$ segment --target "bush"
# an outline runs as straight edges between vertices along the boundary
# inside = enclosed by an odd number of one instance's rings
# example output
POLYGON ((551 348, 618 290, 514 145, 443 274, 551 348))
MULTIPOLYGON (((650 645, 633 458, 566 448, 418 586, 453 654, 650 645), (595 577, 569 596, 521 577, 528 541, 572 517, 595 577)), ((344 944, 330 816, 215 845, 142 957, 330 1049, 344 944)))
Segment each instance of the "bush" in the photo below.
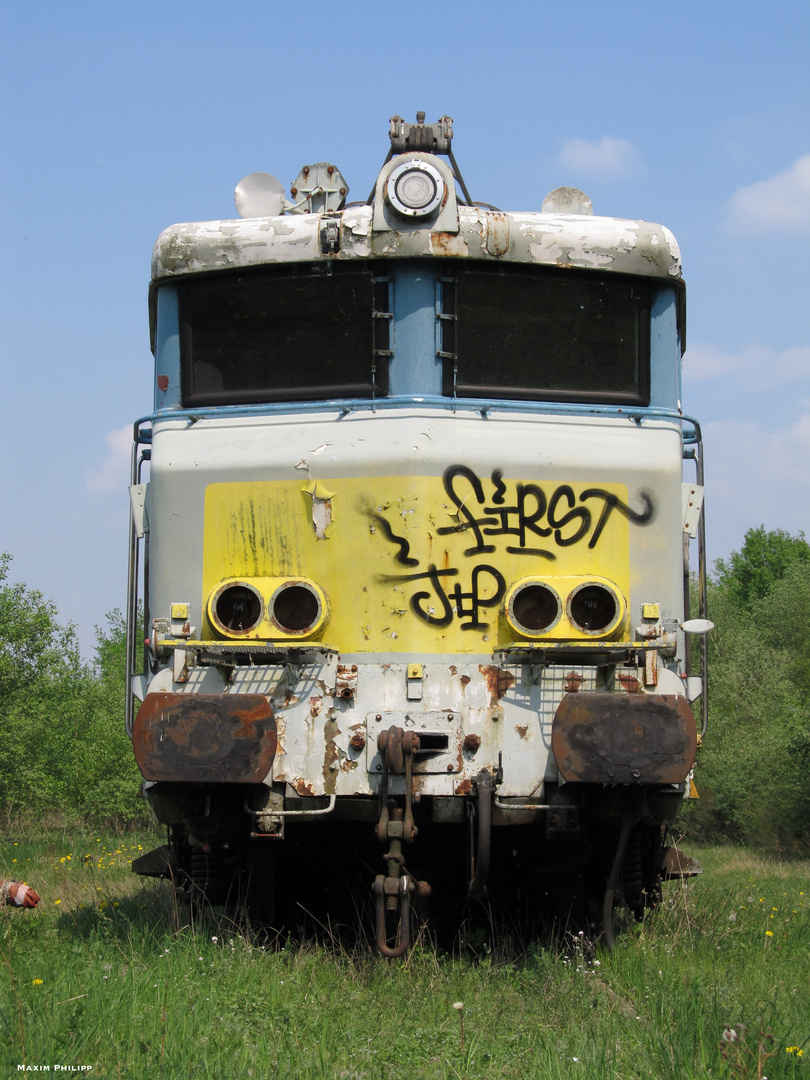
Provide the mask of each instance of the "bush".
POLYGON ((723 837, 791 851, 810 846, 810 621, 810 566, 803 537, 791 537, 780 531, 749 530, 743 550, 722 564, 709 592, 710 615, 716 625, 709 642, 709 732, 699 755, 698 786, 703 800, 699 810, 689 813, 690 830, 708 837, 723 837))
POLYGON ((50 819, 57 812, 99 823, 126 824, 149 818, 144 802, 138 798, 141 780, 124 727, 125 692, 125 627, 120 611, 111 612, 106 629, 97 628, 95 664, 89 665, 81 659, 74 629, 58 625, 54 605, 24 584, 7 584, 9 556, 0 558, 0 804, 9 812, 16 810, 50 819))

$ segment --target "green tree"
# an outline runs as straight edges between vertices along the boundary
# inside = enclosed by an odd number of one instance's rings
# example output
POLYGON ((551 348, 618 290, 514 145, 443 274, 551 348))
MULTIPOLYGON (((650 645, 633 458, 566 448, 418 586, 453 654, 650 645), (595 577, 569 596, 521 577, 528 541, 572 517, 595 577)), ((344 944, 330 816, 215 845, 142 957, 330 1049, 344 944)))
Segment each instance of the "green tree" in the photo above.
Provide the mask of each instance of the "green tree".
POLYGON ((720 559, 714 564, 717 581, 737 608, 745 609, 753 602, 764 598, 776 582, 782 579, 794 563, 810 563, 810 548, 803 535, 793 536, 781 529, 767 530, 762 526, 747 530, 741 550, 730 555, 728 560, 720 559))
POLYGON ((4 552, 0 557, 0 720, 18 694, 52 674, 60 667, 66 649, 70 649, 76 636, 71 627, 63 628, 57 623, 55 605, 36 590, 29 589, 25 583, 12 584, 7 581, 11 556, 4 552))

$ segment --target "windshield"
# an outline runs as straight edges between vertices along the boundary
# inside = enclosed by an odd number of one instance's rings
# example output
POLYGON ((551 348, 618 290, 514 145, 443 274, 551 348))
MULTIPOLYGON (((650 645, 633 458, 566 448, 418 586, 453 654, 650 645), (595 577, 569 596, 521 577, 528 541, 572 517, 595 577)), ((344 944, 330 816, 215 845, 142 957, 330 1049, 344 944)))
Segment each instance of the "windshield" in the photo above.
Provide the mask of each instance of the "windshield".
POLYGON ((443 393, 460 396, 649 404, 649 284, 641 279, 569 271, 552 273, 520 267, 469 266, 443 278, 442 327, 442 355, 445 363, 443 393))
POLYGON ((388 282, 365 268, 308 265, 249 273, 231 273, 184 283, 180 288, 180 311, 183 405, 194 405, 325 399, 341 396, 371 397, 387 392, 388 322, 383 316, 388 310, 388 282))

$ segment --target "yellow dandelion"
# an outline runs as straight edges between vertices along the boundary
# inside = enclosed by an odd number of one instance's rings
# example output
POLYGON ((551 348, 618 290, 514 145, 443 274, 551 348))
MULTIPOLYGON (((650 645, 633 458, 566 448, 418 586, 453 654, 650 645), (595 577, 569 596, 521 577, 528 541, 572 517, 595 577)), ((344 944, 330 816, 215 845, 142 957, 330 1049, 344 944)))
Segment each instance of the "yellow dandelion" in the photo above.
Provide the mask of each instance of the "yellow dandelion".
POLYGON ((36 986, 38 985, 42 985, 44 981, 40 978, 36 978, 32 980, 32 985, 36 986))
POLYGON ((767 937, 773 937, 774 935, 773 931, 769 930, 768 929, 765 933, 767 937))
POLYGON ((59 905, 62 903, 61 899, 58 899, 54 901, 55 905, 59 905))

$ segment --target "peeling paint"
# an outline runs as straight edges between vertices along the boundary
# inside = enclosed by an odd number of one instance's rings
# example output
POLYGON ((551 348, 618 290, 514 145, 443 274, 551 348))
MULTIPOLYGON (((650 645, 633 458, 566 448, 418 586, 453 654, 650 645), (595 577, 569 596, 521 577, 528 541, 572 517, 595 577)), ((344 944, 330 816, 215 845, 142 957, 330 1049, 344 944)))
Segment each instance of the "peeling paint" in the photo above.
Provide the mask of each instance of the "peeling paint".
MULTIPOLYGON (((485 212, 475 207, 458 207, 458 233, 418 228, 372 232, 372 207, 348 208, 341 216, 341 259, 366 258, 372 255, 399 258, 418 256, 465 258, 577 267, 674 278, 681 277, 680 251, 672 233, 662 225, 629 219, 564 214, 485 212)), ((284 215, 280 217, 177 224, 160 235, 153 253, 152 276, 157 279, 193 272, 297 261, 319 262, 336 256, 321 252, 319 233, 322 218, 318 215, 284 215)))

